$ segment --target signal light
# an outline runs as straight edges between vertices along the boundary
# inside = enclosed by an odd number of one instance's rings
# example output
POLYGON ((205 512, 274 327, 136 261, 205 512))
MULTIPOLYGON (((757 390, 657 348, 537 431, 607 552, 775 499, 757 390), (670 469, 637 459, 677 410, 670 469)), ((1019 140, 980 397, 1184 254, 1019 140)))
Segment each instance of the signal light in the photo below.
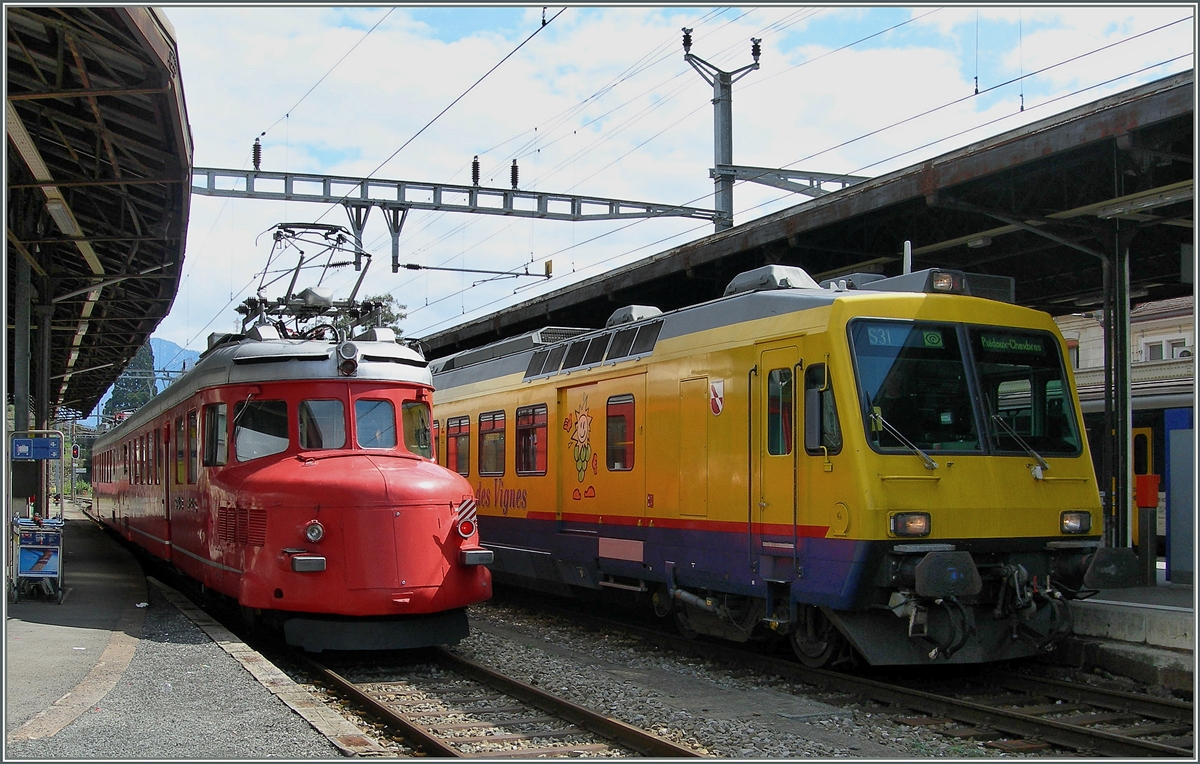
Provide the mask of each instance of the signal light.
POLYGON ((72 459, 80 459, 80 448, 78 444, 72 444, 72 459))
POLYGON ((476 520, 477 508, 477 503, 472 498, 466 498, 458 508, 455 522, 458 533, 465 539, 469 538, 475 534, 477 530, 476 520))

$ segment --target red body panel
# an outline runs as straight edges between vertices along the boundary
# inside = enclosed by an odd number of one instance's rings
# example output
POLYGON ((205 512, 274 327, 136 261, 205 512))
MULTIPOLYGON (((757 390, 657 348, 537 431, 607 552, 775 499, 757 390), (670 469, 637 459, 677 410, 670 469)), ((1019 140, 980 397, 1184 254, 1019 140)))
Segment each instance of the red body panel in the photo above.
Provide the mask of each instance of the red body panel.
POLYGON ((490 573, 484 565, 463 565, 460 550, 480 548, 478 537, 462 538, 455 525, 457 508, 474 495, 466 479, 407 449, 402 436, 393 448, 360 448, 356 437, 354 407, 360 397, 391 401, 397 413, 405 401, 429 401, 430 390, 409 384, 350 380, 286 380, 252 385, 228 385, 200 390, 103 448, 94 485, 95 515, 131 542, 170 562, 189 576, 249 608, 296 613, 373 617, 430 614, 464 607, 491 597, 490 573), (234 406, 249 399, 286 401, 289 414, 289 446, 280 453, 239 462, 235 452, 234 406), (295 413, 302 400, 342 400, 347 414, 344 447, 324 450, 300 448, 295 413), (188 463, 180 465, 176 423, 216 402, 226 404, 228 457, 224 465, 206 465, 203 450, 205 419, 197 413, 197 434, 181 456, 192 461, 194 483, 188 480, 188 463), (325 570, 294 571, 293 557, 324 557, 325 570), (305 528, 314 520, 322 525, 324 536, 315 543, 305 537, 305 528))

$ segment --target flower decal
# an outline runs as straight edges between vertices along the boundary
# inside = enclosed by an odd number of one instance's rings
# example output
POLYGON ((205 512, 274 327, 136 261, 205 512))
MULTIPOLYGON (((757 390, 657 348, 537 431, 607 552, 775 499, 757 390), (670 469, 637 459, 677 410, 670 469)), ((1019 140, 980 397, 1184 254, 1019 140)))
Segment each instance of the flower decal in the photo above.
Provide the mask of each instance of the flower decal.
POLYGON ((574 424, 571 431, 570 440, 573 446, 579 482, 583 482, 586 476, 587 470, 592 458, 592 451, 590 445, 591 428, 593 419, 590 414, 586 396, 583 401, 573 414, 574 424))

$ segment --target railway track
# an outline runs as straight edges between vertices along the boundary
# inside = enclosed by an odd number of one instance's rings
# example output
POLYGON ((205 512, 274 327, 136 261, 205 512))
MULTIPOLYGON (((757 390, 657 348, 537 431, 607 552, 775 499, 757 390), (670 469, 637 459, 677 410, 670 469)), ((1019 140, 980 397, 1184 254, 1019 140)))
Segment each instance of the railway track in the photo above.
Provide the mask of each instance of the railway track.
POLYGON ((373 717, 392 728, 428 756, 453 758, 491 758, 614 757, 696 757, 702 754, 625 723, 590 710, 439 648, 426 651, 429 658, 401 666, 355 665, 336 671, 301 653, 290 656, 321 678, 330 688, 353 701, 373 717))
MULTIPOLYGON (((1116 757, 1195 757, 1193 703, 1008 672, 976 672, 966 668, 961 677, 926 680, 873 678, 834 671, 809 669, 796 662, 756 653, 746 648, 702 640, 688 641, 669 630, 636 625, 566 608, 560 614, 573 623, 604 631, 620 630, 658 646, 699 658, 719 660, 725 664, 778 676, 857 700, 868 700, 891 707, 884 711, 900 724, 919 725, 955 738, 983 741, 990 747, 1008 753, 1031 753, 1051 746, 1090 755, 1116 757)), ((538 610, 546 615, 550 608, 542 601, 538 610)))

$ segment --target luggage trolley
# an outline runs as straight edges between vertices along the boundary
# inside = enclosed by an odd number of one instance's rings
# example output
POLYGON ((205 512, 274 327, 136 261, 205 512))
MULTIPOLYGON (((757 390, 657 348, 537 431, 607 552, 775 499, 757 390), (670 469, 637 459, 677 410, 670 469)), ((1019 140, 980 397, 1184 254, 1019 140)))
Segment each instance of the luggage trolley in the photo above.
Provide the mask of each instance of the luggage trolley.
POLYGON ((60 605, 64 597, 63 578, 63 542, 65 526, 65 506, 62 455, 65 438, 61 431, 30 431, 12 436, 9 455, 12 462, 44 460, 58 463, 58 516, 42 518, 26 505, 19 509, 13 507, 11 495, 6 496, 10 506, 10 541, 7 558, 8 590, 10 602, 17 603, 23 593, 27 596, 39 586, 48 597, 55 598, 60 605))

